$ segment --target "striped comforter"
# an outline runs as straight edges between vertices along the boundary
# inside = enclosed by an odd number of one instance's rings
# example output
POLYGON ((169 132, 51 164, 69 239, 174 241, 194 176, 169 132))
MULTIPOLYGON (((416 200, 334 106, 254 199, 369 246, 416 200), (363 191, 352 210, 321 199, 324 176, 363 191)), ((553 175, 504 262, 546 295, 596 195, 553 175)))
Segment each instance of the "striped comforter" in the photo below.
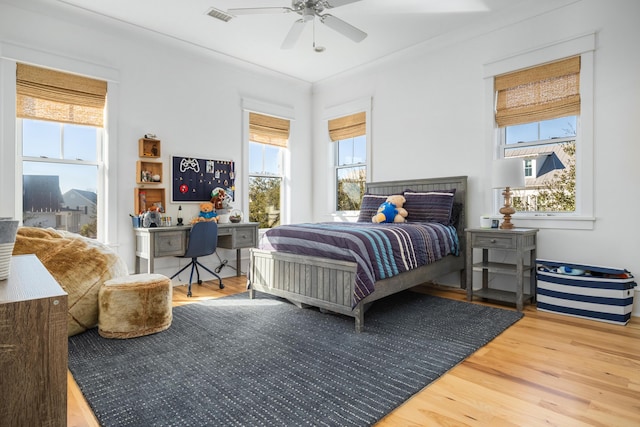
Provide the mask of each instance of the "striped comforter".
POLYGON ((450 254, 458 255, 458 240, 455 228, 438 223, 339 223, 312 223, 280 226, 269 230, 262 236, 259 246, 262 249, 355 262, 357 266, 355 290, 353 298, 353 306, 374 291, 375 282, 439 260, 450 254))

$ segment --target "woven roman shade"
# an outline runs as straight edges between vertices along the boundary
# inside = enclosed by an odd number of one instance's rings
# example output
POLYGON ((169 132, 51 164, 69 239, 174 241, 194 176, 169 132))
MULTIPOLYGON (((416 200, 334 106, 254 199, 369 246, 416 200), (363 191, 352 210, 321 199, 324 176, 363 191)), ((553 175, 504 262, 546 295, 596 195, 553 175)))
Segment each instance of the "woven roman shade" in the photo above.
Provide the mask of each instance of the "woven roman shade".
POLYGON ((21 118, 35 119, 100 127, 104 125, 104 112, 107 90, 107 82, 86 77, 18 63, 16 76, 17 96, 17 116, 21 118))
POLYGON ((328 124, 330 139, 333 141, 338 141, 344 139, 365 135, 366 135, 366 112, 361 112, 351 115, 329 120, 328 124))
POLYGON ((494 80, 494 89, 497 94, 495 119, 499 127, 528 123, 572 115, 580 114, 580 56, 574 57, 535 67, 498 76, 494 80))
POLYGON ((250 140, 261 143, 286 148, 288 144, 290 125, 290 120, 260 114, 251 112, 249 115, 249 136, 250 140))

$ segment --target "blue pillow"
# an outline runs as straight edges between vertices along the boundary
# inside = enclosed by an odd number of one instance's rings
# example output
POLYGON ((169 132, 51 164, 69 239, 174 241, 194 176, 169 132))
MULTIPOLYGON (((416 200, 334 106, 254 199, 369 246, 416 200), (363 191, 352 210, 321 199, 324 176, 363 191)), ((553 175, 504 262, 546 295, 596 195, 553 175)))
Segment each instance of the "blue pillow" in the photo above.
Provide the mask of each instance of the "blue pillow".
POLYGON ((377 211, 381 204, 385 202, 388 196, 384 195, 373 195, 365 194, 361 202, 360 213, 357 222, 371 222, 373 216, 376 215, 377 211))
POLYGON ((406 201, 403 207, 407 210, 408 214, 407 219, 408 222, 437 222, 448 225, 451 223, 451 215, 455 193, 455 189, 449 190, 422 192, 413 192, 405 191, 404 194, 406 201))

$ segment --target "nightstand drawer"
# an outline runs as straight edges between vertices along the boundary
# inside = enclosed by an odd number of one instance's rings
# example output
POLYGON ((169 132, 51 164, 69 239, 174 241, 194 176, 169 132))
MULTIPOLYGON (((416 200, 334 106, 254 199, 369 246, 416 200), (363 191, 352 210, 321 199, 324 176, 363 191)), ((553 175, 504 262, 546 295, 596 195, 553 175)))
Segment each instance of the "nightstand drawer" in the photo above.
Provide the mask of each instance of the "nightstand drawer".
POLYGON ((513 235, 497 235, 490 233, 472 233, 472 241, 471 243, 472 247, 478 247, 490 249, 492 248, 501 249, 515 249, 517 244, 516 242, 517 236, 513 235))

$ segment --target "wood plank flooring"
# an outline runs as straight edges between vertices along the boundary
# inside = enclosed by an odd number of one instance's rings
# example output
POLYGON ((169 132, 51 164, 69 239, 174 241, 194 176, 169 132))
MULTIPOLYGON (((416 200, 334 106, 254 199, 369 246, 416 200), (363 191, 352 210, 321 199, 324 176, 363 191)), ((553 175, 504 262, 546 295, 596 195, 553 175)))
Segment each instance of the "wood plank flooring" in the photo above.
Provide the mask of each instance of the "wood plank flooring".
MULTIPOLYGON (((417 394, 379 422, 377 427, 418 426, 590 426, 614 427, 640 426, 640 318, 633 318, 626 327, 537 311, 534 306, 525 306, 525 317, 494 340, 417 394)), ((211 298, 215 298, 245 291, 246 277, 224 278, 225 289, 220 290, 215 282, 193 285, 193 298, 186 298, 186 285, 174 288, 174 306, 211 298)), ((81 427, 99 425, 69 372, 68 399, 68 426, 81 427)), ((459 290, 423 284, 414 290, 457 300, 465 300, 465 293, 459 290)))

